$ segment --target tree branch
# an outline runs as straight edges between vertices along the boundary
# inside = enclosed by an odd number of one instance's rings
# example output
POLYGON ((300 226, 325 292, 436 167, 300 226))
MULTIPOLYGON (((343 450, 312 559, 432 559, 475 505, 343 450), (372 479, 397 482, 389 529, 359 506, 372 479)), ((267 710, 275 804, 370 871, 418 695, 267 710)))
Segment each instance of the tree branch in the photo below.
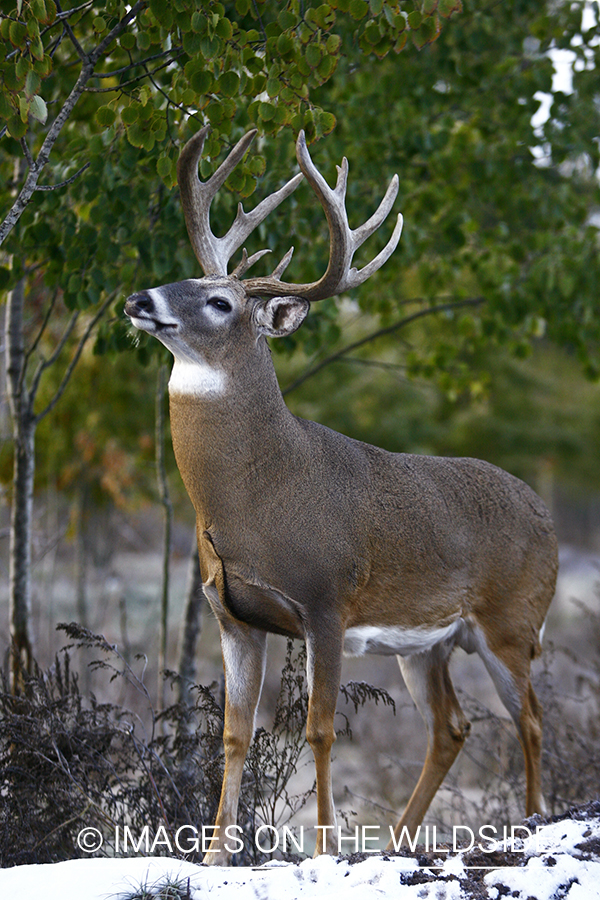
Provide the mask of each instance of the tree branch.
POLYGON ((59 2, 57 2, 57 7, 63 19, 63 27, 77 54, 83 62, 87 61, 87 55, 79 43, 72 29, 67 16, 65 16, 59 2))
POLYGON ((24 368, 26 368, 29 360, 37 348, 49 322, 53 312, 58 293, 58 287, 52 295, 51 300, 40 327, 38 333, 24 356, 24 368))
MULTIPOLYGON (((138 62, 132 62, 127 65, 117 69, 106 72, 97 73, 95 77, 99 79, 109 79, 125 73, 139 66, 146 66, 150 63, 158 59, 162 59, 169 56, 176 51, 177 54, 175 58, 182 55, 183 51, 181 47, 172 48, 157 53, 138 62)), ((108 89, 114 91, 122 85, 108 89)), ((169 59, 166 63, 167 65, 173 60, 169 59)), ((157 71, 158 69, 152 70, 157 71)))
POLYGON ((71 177, 54 185, 37 185, 35 189, 37 191, 53 191, 62 188, 71 184, 90 166, 90 162, 87 162, 71 177))
POLYGON ((120 22, 108 33, 95 50, 88 56, 95 66, 99 59, 113 42, 127 27, 147 5, 146 0, 138 0, 120 22))
POLYGON ((43 410, 35 416, 36 423, 39 423, 45 416, 49 414, 56 405, 62 396, 68 384, 79 359, 92 331, 114 298, 116 292, 113 292, 102 305, 96 314, 88 324, 78 344, 73 357, 66 371, 60 384, 51 400, 43 410))
MULTIPOLYGON (((171 64, 184 55, 183 50, 179 49, 162 64, 155 67, 150 73, 146 68, 146 61, 132 63, 126 68, 119 70, 121 73, 141 67, 144 67, 145 71, 141 74, 135 77, 120 83, 116 86, 108 87, 104 88, 100 87, 86 87, 86 92, 91 94, 114 93, 117 91, 123 91, 148 77, 169 67, 171 64)), ((96 78, 107 77, 117 73, 104 73, 93 76, 96 78)))
POLYGON ((47 359, 42 358, 39 362, 33 377, 29 391, 32 404, 34 402, 42 375, 46 370, 54 364, 60 355, 73 331, 80 315, 79 311, 75 311, 71 317, 63 333, 61 338, 51 356, 47 359))
POLYGON ((484 298, 473 298, 465 300, 450 302, 427 307, 412 314, 387 327, 378 330, 357 341, 342 348, 308 369, 281 392, 284 397, 297 388, 307 380, 331 363, 343 357, 350 352, 381 337, 392 333, 423 317, 439 312, 448 311, 469 306, 471 307, 480 305, 484 302, 484 298))
POLYGON ((47 163, 54 145, 91 77, 98 61, 111 44, 127 27, 130 23, 145 6, 145 0, 138 0, 124 17, 83 61, 81 70, 75 84, 56 118, 50 127, 35 162, 35 169, 30 169, 23 186, 14 204, 0 226, 0 246, 19 220, 37 187, 37 183, 41 172, 47 163))
POLYGON ((20 142, 27 164, 30 170, 34 170, 36 165, 35 161, 32 155, 26 140, 24 136, 20 142))

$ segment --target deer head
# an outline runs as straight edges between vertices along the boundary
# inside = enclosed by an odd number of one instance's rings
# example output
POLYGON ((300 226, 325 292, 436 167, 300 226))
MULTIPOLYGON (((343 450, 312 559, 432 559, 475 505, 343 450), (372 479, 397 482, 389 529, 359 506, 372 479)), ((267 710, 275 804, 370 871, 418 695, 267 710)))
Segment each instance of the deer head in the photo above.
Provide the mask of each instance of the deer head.
POLYGON ((295 148, 301 172, 247 214, 240 203, 235 220, 227 233, 219 239, 213 234, 210 223, 210 208, 214 196, 243 157, 257 132, 251 130, 240 140, 208 181, 203 183, 198 177, 198 167, 209 126, 201 129, 183 148, 177 167, 181 201, 190 240, 205 277, 176 283, 134 295, 127 300, 126 311, 136 326, 152 334, 164 343, 180 363, 202 363, 210 368, 225 347, 230 355, 239 343, 251 343, 259 336, 278 337, 293 333, 303 321, 311 303, 348 291, 360 285, 384 264, 398 244, 402 228, 402 215, 398 215, 394 230, 385 248, 369 263, 359 270, 351 266, 355 252, 383 223, 391 210, 398 191, 398 177, 394 176, 376 212, 360 227, 353 230, 349 227, 345 205, 348 165, 346 158, 338 169, 337 184, 333 190, 316 168, 309 154, 304 133, 300 131, 295 148), (269 251, 261 250, 249 257, 245 249, 237 266, 228 274, 229 261, 248 237, 282 201, 292 193, 305 176, 325 211, 330 233, 330 257, 326 272, 317 282, 305 284, 283 282, 282 276, 292 257, 293 246, 268 277, 244 278, 248 269, 269 251))

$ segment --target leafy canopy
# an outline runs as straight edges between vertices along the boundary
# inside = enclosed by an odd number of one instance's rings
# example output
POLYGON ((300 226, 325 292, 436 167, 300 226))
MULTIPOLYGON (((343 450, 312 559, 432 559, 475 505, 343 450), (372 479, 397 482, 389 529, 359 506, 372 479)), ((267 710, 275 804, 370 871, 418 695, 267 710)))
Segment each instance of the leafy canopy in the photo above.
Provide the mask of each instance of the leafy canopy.
MULTIPOLYGON (((314 91, 331 79, 346 52, 380 58, 407 45, 421 47, 440 36, 443 20, 460 8, 460 0, 418 3, 353 0, 332 0, 326 3, 239 0, 223 4, 212 0, 142 0, 132 5, 113 0, 58 4, 53 0, 22 0, 0 3, 0 119, 1 123, 0 168, 4 188, 0 193, 0 237, 11 263, 0 270, 0 285, 8 288, 34 268, 50 292, 58 290, 67 310, 89 309, 113 293, 123 295, 142 284, 178 279, 197 271, 185 239, 175 192, 175 165, 182 141, 207 121, 212 127, 202 167, 206 175, 220 153, 252 125, 272 137, 283 128, 304 129, 312 141, 333 130, 336 120, 333 110, 312 100, 314 91)), ((233 173, 227 186, 238 198, 250 196, 266 169, 266 156, 256 148, 233 173)), ((103 326, 98 345, 99 350, 123 349, 127 344, 121 324, 103 326)), ((215 203, 216 222, 228 216, 235 201, 232 194, 215 203)), ((277 167, 265 180, 266 190, 283 178, 277 167)))

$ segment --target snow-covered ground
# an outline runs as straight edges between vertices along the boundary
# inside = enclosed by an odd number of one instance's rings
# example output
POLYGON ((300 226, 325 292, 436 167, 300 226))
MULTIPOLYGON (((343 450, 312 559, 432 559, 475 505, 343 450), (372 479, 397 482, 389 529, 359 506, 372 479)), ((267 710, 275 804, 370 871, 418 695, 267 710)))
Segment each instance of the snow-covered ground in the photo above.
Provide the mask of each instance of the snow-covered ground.
POLYGON ((409 856, 364 855, 359 861, 324 856, 314 860, 309 858, 298 864, 273 862, 257 868, 221 868, 200 866, 171 858, 101 858, 79 859, 47 865, 29 865, 0 870, 0 897, 24 900, 124 900, 143 887, 148 891, 176 881, 189 886, 189 900, 291 900, 307 898, 320 900, 462 900, 509 897, 540 900, 593 900, 600 897, 600 801, 595 801, 556 822, 538 825, 531 819, 527 823, 532 836, 515 842, 514 848, 498 846, 492 853, 489 841, 477 838, 473 849, 450 854, 441 852, 409 856))

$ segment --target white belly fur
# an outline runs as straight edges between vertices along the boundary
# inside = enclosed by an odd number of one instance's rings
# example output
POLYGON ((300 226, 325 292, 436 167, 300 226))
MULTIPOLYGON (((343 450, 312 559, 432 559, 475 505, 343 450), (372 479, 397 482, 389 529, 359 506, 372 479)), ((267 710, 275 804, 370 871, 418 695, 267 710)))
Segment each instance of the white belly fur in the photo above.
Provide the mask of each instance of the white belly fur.
POLYGON ((358 626, 347 629, 344 642, 344 654, 350 656, 358 656, 366 654, 395 655, 405 656, 429 650, 438 644, 449 640, 456 639, 466 626, 465 621, 459 618, 448 625, 440 627, 423 627, 406 629, 399 626, 358 626))

